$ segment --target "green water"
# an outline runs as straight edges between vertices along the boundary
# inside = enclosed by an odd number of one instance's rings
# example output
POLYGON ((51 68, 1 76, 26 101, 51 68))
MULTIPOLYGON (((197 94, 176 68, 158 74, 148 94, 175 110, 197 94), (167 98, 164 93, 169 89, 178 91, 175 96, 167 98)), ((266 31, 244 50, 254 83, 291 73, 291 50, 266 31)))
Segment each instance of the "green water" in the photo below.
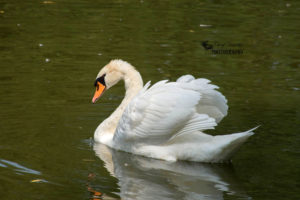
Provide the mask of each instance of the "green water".
POLYGON ((166 1, 102 1, 72 0, 36 1, 0 0, 0 199, 92 199, 96 191, 103 193, 102 199, 294 199, 300 199, 299 143, 300 61, 300 4, 297 0, 285 1, 166 1), (228 99, 229 114, 212 134, 222 134, 243 131, 262 125, 234 157, 231 164, 216 165, 184 162, 172 163, 144 158, 112 150, 100 145, 93 146, 92 138, 95 129, 118 105, 123 98, 124 86, 119 84, 106 93, 97 104, 92 105, 91 101, 94 90, 93 83, 99 69, 113 58, 121 58, 130 62, 140 71, 145 81, 155 82, 163 79, 176 80, 180 75, 189 74, 210 79, 228 99), (206 50, 201 44, 205 41, 215 49, 228 50, 242 50, 242 54, 213 54, 210 49, 206 50))

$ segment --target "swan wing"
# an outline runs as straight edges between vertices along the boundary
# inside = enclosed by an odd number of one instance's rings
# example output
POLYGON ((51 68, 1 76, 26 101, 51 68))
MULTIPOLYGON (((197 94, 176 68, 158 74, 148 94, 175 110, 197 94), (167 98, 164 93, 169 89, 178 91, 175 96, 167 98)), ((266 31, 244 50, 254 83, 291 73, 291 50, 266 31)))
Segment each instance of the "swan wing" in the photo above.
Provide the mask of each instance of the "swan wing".
POLYGON ((200 113, 204 113, 215 119, 218 124, 227 114, 228 109, 227 100, 220 92, 215 89, 219 89, 219 87, 210 83, 210 80, 202 78, 196 79, 191 75, 184 75, 177 79, 177 82, 181 83, 185 83, 190 86, 192 87, 201 94, 201 102, 200 100, 197 106, 197 112, 200 113))
POLYGON ((177 82, 167 82, 167 80, 161 81, 155 84, 149 89, 150 83, 149 81, 145 86, 133 100, 129 104, 125 110, 120 120, 113 138, 114 141, 119 144, 133 143, 154 144, 160 144, 165 142, 173 137, 187 133, 201 130, 213 129, 216 124, 216 120, 214 116, 222 117, 225 116, 227 111, 225 99, 221 93, 214 93, 217 86, 211 85, 207 79, 195 79, 189 74, 178 79, 177 82), (213 104, 208 100, 216 96, 221 99, 213 104), (202 114, 201 105, 208 106, 202 114), (216 111, 209 111, 209 106, 214 107, 216 111))

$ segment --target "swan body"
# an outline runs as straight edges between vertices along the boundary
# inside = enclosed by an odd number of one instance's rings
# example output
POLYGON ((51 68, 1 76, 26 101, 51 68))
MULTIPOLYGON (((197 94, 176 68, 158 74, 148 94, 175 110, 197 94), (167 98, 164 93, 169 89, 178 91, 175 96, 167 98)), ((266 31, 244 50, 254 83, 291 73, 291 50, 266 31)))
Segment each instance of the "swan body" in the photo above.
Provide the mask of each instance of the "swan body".
POLYGON ((176 82, 160 81, 150 87, 150 81, 143 86, 143 81, 140 74, 133 66, 126 62, 121 60, 113 60, 102 68, 98 74, 95 82, 96 90, 93 100, 94 104, 104 91, 116 84, 119 80, 124 80, 126 92, 123 100, 118 108, 106 119, 99 125, 94 134, 95 141, 102 143, 116 149, 148 157, 170 161, 183 160, 203 162, 222 162, 230 159, 234 152, 252 135, 255 128, 244 132, 226 135, 212 136, 204 133, 203 131, 214 128, 227 114, 228 107, 226 98, 221 93, 217 91, 218 87, 211 84, 209 80, 202 78, 196 79, 191 75, 181 76, 176 82))

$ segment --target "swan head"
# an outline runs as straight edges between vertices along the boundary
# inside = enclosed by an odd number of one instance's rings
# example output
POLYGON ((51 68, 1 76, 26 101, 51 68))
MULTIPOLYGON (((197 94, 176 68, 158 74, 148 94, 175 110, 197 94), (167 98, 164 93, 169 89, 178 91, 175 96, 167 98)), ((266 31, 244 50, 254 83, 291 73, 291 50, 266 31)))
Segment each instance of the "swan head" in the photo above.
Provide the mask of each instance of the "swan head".
POLYGON ((94 103, 99 99, 104 92, 105 91, 110 88, 116 84, 122 79, 124 79, 125 75, 129 72, 133 70, 135 70, 133 66, 126 62, 122 60, 116 59, 118 60, 113 60, 111 61, 100 70, 96 78, 94 85, 96 88, 96 90, 93 98, 92 101, 94 103))

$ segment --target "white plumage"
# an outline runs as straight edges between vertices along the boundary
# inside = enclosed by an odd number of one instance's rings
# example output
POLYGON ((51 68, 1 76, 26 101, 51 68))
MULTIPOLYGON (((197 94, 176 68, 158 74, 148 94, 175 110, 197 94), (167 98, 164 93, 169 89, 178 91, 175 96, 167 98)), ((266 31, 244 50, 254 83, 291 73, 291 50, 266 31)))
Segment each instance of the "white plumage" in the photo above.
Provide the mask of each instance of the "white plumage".
POLYGON ((217 91, 218 87, 210 83, 210 81, 202 78, 196 79, 190 75, 181 76, 176 82, 169 82, 165 80, 158 82, 150 87, 150 81, 143 87, 142 79, 139 73, 128 63, 121 60, 113 60, 100 71, 97 78, 104 77, 104 83, 110 87, 122 78, 125 82, 126 94, 124 99, 120 105, 112 115, 100 124, 95 132, 95 141, 103 143, 113 148, 149 157, 171 161, 184 160, 206 162, 221 162, 229 159, 235 151, 247 138, 253 134, 253 129, 245 132, 228 135, 214 136, 208 135, 202 132, 214 128, 227 114, 228 107, 226 98, 221 93, 217 91))

